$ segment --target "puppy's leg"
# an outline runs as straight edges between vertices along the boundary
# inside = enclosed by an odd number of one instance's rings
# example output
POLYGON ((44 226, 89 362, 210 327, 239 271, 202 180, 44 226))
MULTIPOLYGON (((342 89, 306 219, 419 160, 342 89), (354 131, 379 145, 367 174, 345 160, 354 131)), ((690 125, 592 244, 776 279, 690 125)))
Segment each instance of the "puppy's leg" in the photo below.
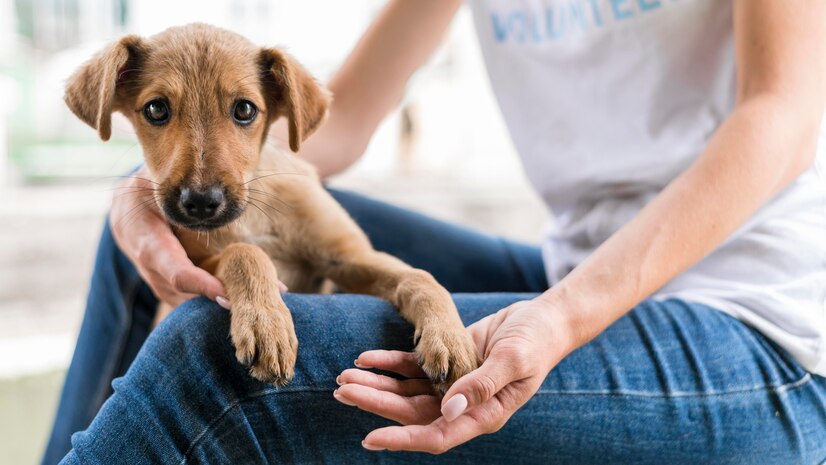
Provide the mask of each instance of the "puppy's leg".
POLYGON ((399 309, 402 316, 415 327, 414 342, 421 366, 439 391, 443 393, 458 379, 478 367, 481 361, 475 344, 459 317, 458 312, 448 292, 427 272, 413 268, 392 256, 369 249, 359 248, 362 250, 338 256, 327 269, 328 276, 346 291, 376 295, 389 301, 399 309))
POLYGON ((227 247, 219 255, 208 260, 201 266, 211 271, 222 281, 231 304, 231 335, 238 361, 249 368, 252 376, 259 380, 283 386, 293 378, 298 345, 290 312, 282 300, 277 284, 277 273, 274 265, 268 255, 258 247, 250 244, 237 243, 227 247))

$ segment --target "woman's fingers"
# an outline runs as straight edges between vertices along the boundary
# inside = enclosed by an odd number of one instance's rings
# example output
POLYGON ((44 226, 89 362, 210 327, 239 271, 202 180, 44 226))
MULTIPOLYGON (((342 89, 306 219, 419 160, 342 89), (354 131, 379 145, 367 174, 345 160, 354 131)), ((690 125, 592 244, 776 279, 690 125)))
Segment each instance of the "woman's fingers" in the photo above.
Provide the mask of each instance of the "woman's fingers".
POLYGON ((220 296, 225 296, 225 291, 221 282, 207 271, 195 266, 188 257, 182 245, 169 228, 162 228, 155 231, 153 235, 146 238, 144 243, 140 246, 137 256, 138 265, 158 273, 165 282, 177 293, 193 295, 203 295, 213 300, 220 296))
POLYGON ((491 428, 481 423, 473 415, 466 415, 449 424, 444 418, 440 418, 429 424, 423 425, 394 426, 381 428, 373 431, 366 436, 362 443, 363 447, 370 450, 415 451, 440 454, 475 437, 488 432, 491 428))
POLYGON ((176 307, 185 301, 195 297, 195 295, 191 294, 182 293, 171 287, 164 277, 155 271, 149 271, 145 277, 142 272, 141 275, 144 280, 149 286, 158 299, 174 307, 176 307))
POLYGON ((360 368, 373 368, 393 372, 409 378, 426 378, 426 374, 422 370, 418 363, 418 355, 412 352, 408 352, 387 350, 372 350, 363 353, 356 359, 355 365, 360 368))
POLYGON ((426 379, 415 378, 411 379, 401 380, 359 369, 347 369, 340 374, 336 380, 339 385, 352 384, 356 384, 361 385, 407 397, 419 395, 434 395, 433 383, 426 379))
POLYGON ((197 267, 187 259, 187 263, 182 263, 170 271, 168 276, 173 287, 179 292, 186 294, 202 295, 214 300, 220 296, 224 296, 224 290, 220 281, 208 272, 202 269, 197 267))
POLYGON ((362 385, 353 383, 341 385, 334 393, 334 397, 341 402, 405 425, 412 424, 427 424, 440 416, 438 400, 431 394, 408 397, 362 385))

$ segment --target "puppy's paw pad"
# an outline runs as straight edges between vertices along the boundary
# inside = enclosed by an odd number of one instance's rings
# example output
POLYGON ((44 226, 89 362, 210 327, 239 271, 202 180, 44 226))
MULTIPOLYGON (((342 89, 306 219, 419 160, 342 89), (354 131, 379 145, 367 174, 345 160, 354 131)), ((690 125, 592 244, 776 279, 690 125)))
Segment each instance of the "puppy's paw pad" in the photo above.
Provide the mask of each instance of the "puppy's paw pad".
POLYGON ((418 338, 416 349, 419 359, 419 364, 441 394, 445 393, 454 382, 479 367, 481 360, 475 345, 468 331, 463 326, 456 327, 432 325, 417 332, 418 338))
POLYGON ((243 309, 236 306, 233 310, 233 316, 231 324, 231 336, 236 349, 236 359, 243 365, 248 368, 251 376, 263 382, 279 385, 285 385, 293 378, 298 344, 295 334, 292 321, 287 310, 269 309, 243 309))

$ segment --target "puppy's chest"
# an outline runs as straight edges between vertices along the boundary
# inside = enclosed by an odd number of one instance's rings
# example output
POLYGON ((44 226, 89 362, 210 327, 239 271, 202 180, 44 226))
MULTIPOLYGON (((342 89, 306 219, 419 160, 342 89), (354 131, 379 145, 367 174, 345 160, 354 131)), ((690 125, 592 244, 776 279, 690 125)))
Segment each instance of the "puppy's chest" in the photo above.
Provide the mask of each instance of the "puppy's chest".
POLYGON ((227 246, 233 243, 245 243, 255 245, 261 248, 268 256, 275 261, 284 262, 293 261, 298 259, 294 251, 289 247, 287 235, 277 225, 267 224, 256 227, 252 227, 240 225, 233 228, 228 236, 222 241, 215 245, 220 249, 215 251, 217 254, 227 246))
POLYGON ((259 230, 248 228, 235 228, 232 235, 225 234, 221 239, 210 244, 210 254, 218 255, 226 247, 234 243, 245 243, 255 245, 262 249, 270 258, 275 266, 279 279, 293 292, 308 293, 325 292, 325 281, 296 244, 295 237, 290 236, 289 231, 281 231, 274 229, 259 230))

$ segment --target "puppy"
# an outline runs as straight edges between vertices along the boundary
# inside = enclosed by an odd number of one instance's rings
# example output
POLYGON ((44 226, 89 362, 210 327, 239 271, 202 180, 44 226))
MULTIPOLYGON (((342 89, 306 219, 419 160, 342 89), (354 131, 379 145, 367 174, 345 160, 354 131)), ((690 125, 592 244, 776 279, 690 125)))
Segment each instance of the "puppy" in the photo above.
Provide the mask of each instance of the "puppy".
POLYGON ((346 292, 371 294, 389 300, 415 328, 413 340, 422 368, 442 393, 456 380, 476 368, 481 361, 475 345, 462 323, 448 292, 427 272, 413 268, 391 256, 374 250, 363 232, 324 189, 311 166, 286 150, 266 146, 268 127, 282 116, 288 120, 290 150, 297 153, 300 144, 324 121, 330 96, 293 58, 277 48, 259 48, 235 33, 201 23, 169 29, 148 39, 129 35, 98 53, 69 78, 64 99, 74 114, 97 131, 104 142, 111 137, 111 113, 121 111, 135 128, 154 187, 151 200, 159 206, 194 263, 216 275, 222 281, 232 305, 230 330, 238 361, 249 368, 252 377, 281 386, 292 378, 298 345, 291 316, 277 289, 278 278, 295 292, 317 293, 327 279, 346 292))

